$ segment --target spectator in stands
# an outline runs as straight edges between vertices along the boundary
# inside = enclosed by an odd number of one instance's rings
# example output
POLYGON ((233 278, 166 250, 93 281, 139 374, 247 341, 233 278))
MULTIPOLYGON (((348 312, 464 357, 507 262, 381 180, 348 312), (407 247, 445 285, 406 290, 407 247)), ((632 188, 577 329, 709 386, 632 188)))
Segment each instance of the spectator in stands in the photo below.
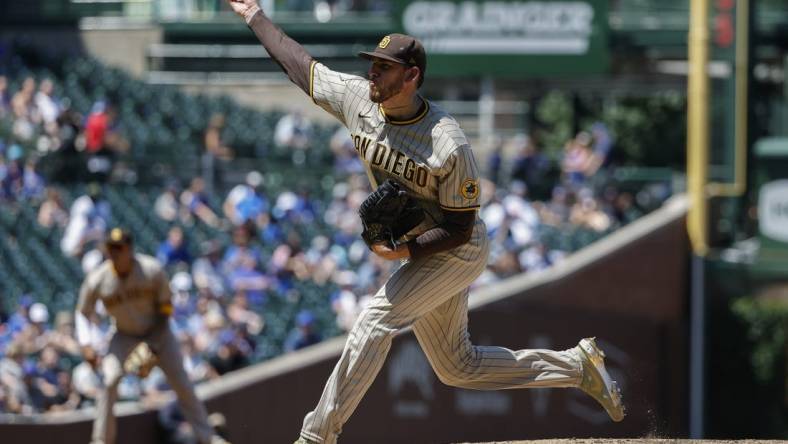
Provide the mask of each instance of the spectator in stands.
POLYGON ((593 149, 596 163, 598 164, 597 169, 604 166, 609 162, 610 153, 613 149, 614 141, 613 136, 607 126, 602 122, 596 122, 590 127, 591 136, 593 143, 593 149))
POLYGON ((276 145, 283 148, 301 150, 306 149, 309 145, 312 135, 312 125, 310 121, 306 119, 300 110, 295 110, 283 116, 275 126, 274 141, 276 145))
POLYGON ((22 182, 21 197, 26 200, 39 201, 44 198, 45 186, 45 182, 43 177, 37 172, 37 161, 32 156, 26 160, 23 172, 22 173, 22 182))
POLYGON ((357 291, 352 291, 361 281, 353 271, 344 271, 336 274, 335 282, 340 287, 337 291, 331 295, 331 307, 336 315, 336 322, 338 327, 344 332, 349 332, 359 314, 366 306, 371 299, 370 295, 357 296, 357 291))
POLYGON ((520 181, 526 185, 531 195, 537 199, 543 199, 549 197, 549 190, 548 177, 551 167, 549 159, 541 152, 536 144, 531 137, 522 134, 515 137, 512 141, 515 151, 515 156, 512 163, 511 179, 520 181))
POLYGON ((159 261, 167 267, 171 267, 181 263, 188 265, 193 261, 184 238, 184 234, 182 228, 178 226, 174 226, 169 229, 167 237, 159 246, 156 256, 159 261))
POLYGON ((549 253, 547 246, 543 243, 538 241, 530 247, 524 250, 518 255, 518 259, 521 269, 530 272, 543 270, 553 265, 556 259, 561 259, 559 255, 549 253))
POLYGON ((207 225, 216 228, 220 226, 220 220, 209 204, 208 196, 205 191, 205 182, 201 177, 196 177, 192 179, 189 187, 181 193, 180 202, 188 212, 189 218, 195 217, 207 225))
MULTIPOLYGON (((5 158, 3 151, 0 151, 0 202, 11 200, 11 194, 7 191, 5 182, 5 178, 8 174, 8 165, 5 158)), ((4 151, 6 146, 0 146, 4 151)), ((0 145, 2 145, 1 141, 0 145)))
POLYGON ((223 138, 223 134, 225 126, 225 116, 219 112, 211 116, 204 134, 204 142, 205 150, 202 157, 202 162, 203 174, 208 182, 209 189, 213 191, 213 184, 222 181, 222 175, 223 165, 234 158, 234 150, 226 144, 223 138))
POLYGON ((531 243, 534 239, 540 223, 539 215, 527 199, 527 188, 525 184, 521 182, 516 181, 511 184, 509 192, 502 200, 502 204, 506 215, 505 223, 508 228, 508 235, 505 242, 511 247, 517 249, 522 248, 531 243))
POLYGON ((23 169, 21 165, 23 154, 22 148, 17 144, 11 144, 6 153, 6 158, 7 162, 4 166, 4 172, 2 177, 0 177, 0 183, 2 186, 2 196, 9 201, 16 202, 23 199, 23 195, 22 191, 24 186, 23 175, 23 169))
POLYGON ((611 221, 607 214, 599 209, 598 203, 590 189, 585 188, 578 193, 578 199, 572 207, 570 211, 570 222, 576 226, 589 229, 600 233, 608 230, 611 226, 611 221))
POLYGON ((613 202, 612 206, 613 210, 612 214, 619 223, 626 224, 631 222, 642 216, 642 212, 636 207, 633 195, 629 192, 621 192, 612 197, 613 202))
POLYGON ((396 264, 385 260, 375 255, 368 255, 367 260, 360 265, 357 274, 358 280, 355 286, 359 295, 359 302, 365 297, 364 295, 374 294, 385 282, 393 271, 396 264))
POLYGON ((303 225, 312 223, 315 216, 315 211, 307 190, 303 189, 297 193, 289 190, 281 192, 278 197, 272 211, 275 216, 280 219, 285 219, 290 222, 303 225))
POLYGON ((229 372, 234 371, 249 365, 249 357, 252 351, 249 343, 235 329, 229 329, 221 332, 218 339, 219 345, 214 354, 209 358, 209 362, 219 375, 223 375, 229 372))
POLYGON ((269 274, 281 277, 291 275, 293 271, 293 259, 301 253, 300 238, 297 233, 291 231, 288 235, 286 241, 275 248, 268 263, 266 269, 269 274))
POLYGON ((340 246, 347 247, 351 245, 362 231, 360 221, 352 220, 355 218, 343 217, 348 212, 353 210, 347 204, 347 199, 334 199, 329 205, 327 210, 324 214, 323 218, 326 223, 336 229, 332 237, 332 243, 340 246))
POLYGON ((72 204, 69 215, 69 221, 60 244, 61 249, 66 256, 71 257, 81 256, 86 251, 90 244, 102 240, 111 214, 109 203, 103 199, 101 186, 95 182, 88 185, 86 194, 79 197, 72 204))
POLYGON ((222 270, 227 277, 231 276, 235 270, 239 268, 245 257, 251 257, 256 264, 260 264, 262 260, 262 255, 259 249, 255 246, 251 244, 252 236, 252 229, 247 225, 237 227, 233 229, 232 240, 233 244, 226 249, 222 262, 222 270))
POLYGON ((551 200, 545 204, 541 206, 540 217, 541 221, 545 224, 558 227, 569 221, 570 208, 571 202, 571 196, 567 189, 561 186, 556 186, 553 190, 551 200))
POLYGON ((58 116, 57 123, 59 131, 57 137, 57 144, 55 150, 47 156, 45 164, 47 164, 52 172, 52 180, 58 182, 84 182, 87 177, 87 164, 84 151, 84 139, 81 135, 83 118, 81 114, 72 109, 67 108, 58 116))
POLYGON ((92 359, 86 359, 79 363, 72 371, 72 383, 75 391, 80 397, 80 407, 88 407, 95 406, 96 400, 102 387, 101 378, 97 372, 101 365, 101 357, 97 355, 92 359))
POLYGON ((36 85, 34 77, 28 76, 23 81, 21 89, 14 95, 11 101, 11 105, 14 118, 12 132, 19 140, 26 141, 31 141, 35 133, 35 125, 38 121, 38 117, 35 109, 34 98, 36 85))
POLYGON ((47 345, 54 347, 59 352, 64 355, 80 356, 81 350, 75 338, 74 321, 73 314, 69 311, 59 311, 55 317, 55 326, 54 330, 50 331, 46 340, 47 345))
POLYGON ((8 81, 6 75, 0 75, 0 118, 2 118, 10 112, 11 108, 11 101, 10 96, 8 90, 8 81))
POLYGON ((62 201, 61 195, 57 188, 53 187, 47 187, 45 192, 46 197, 39 209, 37 220, 39 225, 46 228, 56 227, 61 229, 66 227, 68 220, 68 214, 62 201))
POLYGON ((15 312, 11 314, 7 322, 7 327, 8 335, 12 338, 26 327, 29 323, 29 310, 33 303, 32 295, 26 294, 19 298, 17 308, 15 312))
POLYGON ((263 318, 260 315, 249 309, 248 299, 244 291, 237 291, 232 301, 227 308, 227 315, 230 321, 237 326, 241 326, 251 335, 257 335, 262 331, 264 324, 263 318))
POLYGON ((97 102, 85 123, 85 150, 88 154, 87 169, 92 178, 101 182, 106 181, 110 175, 117 156, 129 150, 129 142, 120 134, 117 122, 117 110, 112 103, 97 102))
POLYGON ((285 231, 278 218, 274 215, 272 211, 267 212, 269 213, 264 213, 259 216, 256 222, 257 233, 262 242, 272 245, 282 242, 285 237, 285 231))
POLYGON ((195 286, 200 290, 208 290, 214 297, 222 298, 228 294, 230 288, 226 277, 221 270, 222 266, 222 248, 220 243, 216 240, 207 240, 201 246, 201 257, 196 260, 192 266, 192 273, 195 286))
POLYGON ((48 308, 43 303, 37 302, 31 305, 28 311, 28 323, 19 333, 14 339, 20 343, 25 354, 33 354, 38 352, 46 346, 49 333, 48 321, 50 316, 48 308))
POLYGON ((316 331, 315 318, 313 313, 308 310, 302 310, 297 314, 296 321, 296 326, 288 335, 284 343, 284 351, 289 352, 301 349, 320 342, 322 339, 321 335, 316 331))
POLYGON ((225 216, 236 226, 243 225, 247 223, 256 223, 262 215, 268 212, 269 208, 269 203, 263 191, 263 175, 257 171, 250 171, 246 176, 245 183, 236 185, 228 194, 223 205, 223 211, 225 216))
POLYGON ((215 158, 226 160, 231 160, 234 156, 233 149, 226 145, 222 139, 222 135, 225 125, 225 116, 219 112, 211 116, 204 135, 205 151, 215 158))
POLYGON ((0 386, 5 394, 5 411, 9 413, 27 414, 33 413, 32 402, 29 391, 25 382, 25 368, 24 370, 25 356, 21 346, 17 343, 12 343, 7 347, 4 358, 0 359, 0 386))
MULTIPOLYGON (((493 240, 503 225, 506 214, 505 208, 503 207, 502 200, 503 195, 500 191, 501 189, 497 187, 497 191, 493 191, 490 199, 481 206, 479 213, 480 218, 485 222, 489 238, 493 240)), ((491 183, 490 187, 495 187, 491 183)))
POLYGON ((170 280, 170 288, 172 292, 171 300, 173 307, 173 314, 171 317, 171 327, 176 336, 185 332, 188 334, 188 318, 194 308, 193 301, 193 292, 194 288, 192 276, 188 271, 177 271, 172 276, 170 280))
POLYGON ((187 334, 181 334, 178 339, 181 346, 181 353, 183 357, 184 367, 190 380, 194 383, 197 383, 216 378, 218 375, 216 371, 210 364, 197 350, 194 345, 194 342, 191 336, 187 334))
POLYGON ((590 134, 582 130, 576 137, 568 141, 565 145, 562 161, 562 170, 564 182, 571 188, 575 188, 583 185, 586 179, 594 174, 599 167, 599 163, 595 156, 591 146, 592 140, 590 134))
POLYGON ((11 336, 9 327, 8 322, 9 316, 2 307, 3 301, 0 297, 0 356, 2 353, 6 346, 11 340, 11 336))
POLYGON ((499 279, 513 276, 522 272, 516 253, 512 250, 503 249, 496 252, 492 252, 488 261, 488 266, 496 275, 499 279))
POLYGON ((266 300, 266 291, 271 284, 271 280, 258 269, 258 263, 254 256, 249 254, 240 254, 238 263, 229 275, 228 278, 231 288, 235 294, 242 293, 255 305, 263 304, 266 300))
POLYGON ((503 179, 501 176, 501 168, 503 160, 504 143, 500 137, 495 137, 490 145, 490 154, 487 161, 487 170, 488 172, 487 177, 493 184, 499 184, 503 179))
POLYGON ((164 190, 156 199, 154 205, 154 211, 159 218, 168 222, 175 222, 181 214, 181 208, 178 197, 179 187, 176 180, 169 180, 164 190))
POLYGON ((71 409, 76 408, 79 402, 79 396, 72 390, 70 374, 61 367, 59 353, 52 347, 45 347, 42 351, 33 371, 32 376, 33 385, 31 389, 34 405, 39 406, 42 411, 71 409))
POLYGON ((211 354, 215 353, 219 345, 219 336, 225 329, 227 322, 222 311, 220 306, 214 301, 204 299, 198 302, 198 311, 192 318, 190 324, 190 330, 194 332, 195 345, 200 352, 206 354, 211 354))
POLYGON ((51 79, 47 78, 42 80, 39 86, 39 90, 36 94, 34 100, 35 106, 41 118, 42 122, 45 126, 49 126, 56 125, 56 121, 61 111, 61 107, 59 101, 54 96, 54 85, 51 79))
POLYGON ((341 174, 358 174, 364 172, 364 166, 355 150, 354 143, 347 128, 340 125, 331 138, 329 144, 334 157, 334 167, 335 171, 341 174))
POLYGON ((36 86, 36 82, 34 76, 26 76, 23 80, 20 88, 13 96, 11 102, 12 107, 14 110, 16 117, 31 116, 34 112, 34 97, 36 86))

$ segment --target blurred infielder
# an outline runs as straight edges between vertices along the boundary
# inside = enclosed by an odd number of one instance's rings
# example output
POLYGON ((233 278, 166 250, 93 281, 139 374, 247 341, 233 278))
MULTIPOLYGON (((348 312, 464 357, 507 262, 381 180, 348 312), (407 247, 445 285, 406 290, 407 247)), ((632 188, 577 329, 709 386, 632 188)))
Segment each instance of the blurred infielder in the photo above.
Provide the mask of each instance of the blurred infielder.
POLYGON ((77 340, 83 348, 83 354, 89 362, 95 359, 96 352, 91 345, 89 320, 92 316, 97 302, 101 301, 114 322, 108 351, 101 361, 104 387, 97 400, 96 417, 93 425, 92 440, 94 444, 113 444, 116 439, 116 421, 112 411, 117 395, 118 385, 125 372, 135 372, 144 377, 154 364, 159 366, 165 374, 169 384, 176 394, 185 417, 191 424, 200 443, 205 444, 227 443, 216 435, 208 422, 205 408, 197 397, 185 371, 178 343, 168 325, 169 316, 172 312, 171 294, 167 277, 159 262, 153 257, 134 253, 131 234, 124 230, 117 228, 111 230, 105 241, 105 247, 109 258, 86 276, 81 288, 76 310, 77 340))
POLYGON ((360 315, 348 337, 345 348, 324 389, 317 407, 305 416, 298 443, 335 443, 342 429, 384 363, 394 333, 410 325, 440 381, 456 387, 490 390, 535 387, 579 387, 596 399, 616 422, 625 416, 619 390, 605 370, 602 352, 592 339, 583 339, 576 347, 563 351, 541 350, 511 350, 500 347, 471 345, 467 328, 468 287, 485 268, 488 252, 486 228, 477 215, 479 204, 478 168, 466 137, 454 118, 416 93, 425 76, 426 58, 422 44, 412 37, 399 34, 386 35, 373 51, 358 54, 371 62, 367 79, 336 72, 317 62, 264 15, 254 0, 227 0, 236 13, 242 16, 266 49, 294 83, 350 130, 357 153, 365 164, 373 188, 391 178, 421 203, 426 215, 424 222, 395 243, 380 243, 370 246, 374 253, 389 260, 403 260, 401 264, 360 315))

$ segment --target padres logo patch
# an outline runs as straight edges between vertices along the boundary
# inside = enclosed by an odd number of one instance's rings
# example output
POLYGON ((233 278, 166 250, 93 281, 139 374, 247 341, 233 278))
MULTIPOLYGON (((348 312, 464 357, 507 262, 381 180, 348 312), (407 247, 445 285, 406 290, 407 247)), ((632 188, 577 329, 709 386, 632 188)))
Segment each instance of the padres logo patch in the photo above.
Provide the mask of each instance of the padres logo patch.
POLYGON ((463 182, 460 189, 462 196, 469 200, 474 199, 478 196, 479 192, 479 187, 477 181, 469 178, 464 181, 463 182))
POLYGON ((385 36, 380 42, 378 46, 383 49, 385 49, 389 44, 391 39, 390 36, 385 36))

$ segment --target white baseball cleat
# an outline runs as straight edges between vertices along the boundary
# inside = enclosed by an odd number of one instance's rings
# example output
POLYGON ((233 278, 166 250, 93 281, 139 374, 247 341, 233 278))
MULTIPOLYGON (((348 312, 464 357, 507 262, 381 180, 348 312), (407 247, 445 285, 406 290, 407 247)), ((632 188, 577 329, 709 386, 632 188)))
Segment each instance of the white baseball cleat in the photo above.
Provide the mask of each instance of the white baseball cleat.
POLYGON ((310 441, 309 441, 302 437, 301 437, 296 441, 295 440, 294 444, 316 444, 310 441))
POLYGON ((583 376, 581 384, 579 388, 592 397, 603 406, 613 421, 618 422, 622 421, 625 415, 625 408, 622 402, 620 390, 616 382, 612 380, 605 368, 604 362, 605 354, 595 343, 595 338, 585 338, 580 341, 578 346, 583 370, 583 376))

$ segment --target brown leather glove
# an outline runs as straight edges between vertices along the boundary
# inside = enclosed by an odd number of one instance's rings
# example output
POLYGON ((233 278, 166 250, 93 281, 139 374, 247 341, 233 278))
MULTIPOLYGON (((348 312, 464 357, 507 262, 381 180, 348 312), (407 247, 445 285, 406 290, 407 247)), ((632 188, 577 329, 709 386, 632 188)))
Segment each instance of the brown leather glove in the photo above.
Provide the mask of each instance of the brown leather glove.
POLYGON ((145 378, 158 363, 158 358, 150 348, 146 342, 140 342, 131 352, 123 364, 124 370, 127 373, 134 374, 141 378, 145 378))

